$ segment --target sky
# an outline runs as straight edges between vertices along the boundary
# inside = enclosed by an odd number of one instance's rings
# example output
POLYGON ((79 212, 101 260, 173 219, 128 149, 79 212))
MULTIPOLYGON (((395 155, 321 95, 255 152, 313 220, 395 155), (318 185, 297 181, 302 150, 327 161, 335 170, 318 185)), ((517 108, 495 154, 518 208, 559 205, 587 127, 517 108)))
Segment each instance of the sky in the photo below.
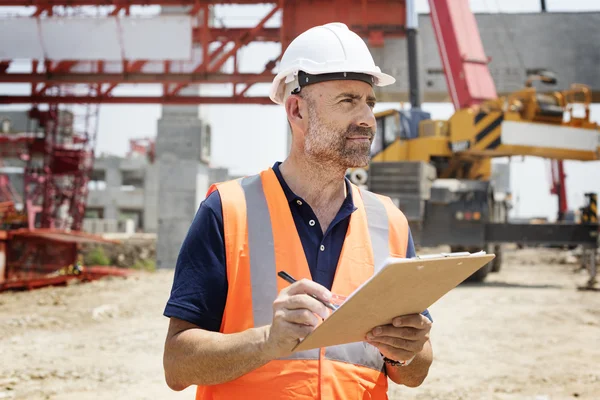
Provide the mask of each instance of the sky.
MULTIPOLYGON (((251 174, 270 166, 275 161, 285 159, 287 128, 284 110, 278 106, 241 105, 208 105, 203 107, 202 115, 207 115, 212 128, 212 162, 214 166, 227 167, 232 175, 251 174)), ((100 105, 97 153, 124 155, 128 149, 128 139, 140 137, 151 137, 156 135, 157 120, 161 117, 161 105, 100 105)), ((511 184, 513 195, 517 200, 515 209, 510 213, 514 217, 527 217, 540 216, 552 219, 556 216, 557 199, 549 194, 549 161, 528 157, 511 161, 511 184), (525 172, 536 178, 525 177, 525 172)), ((566 165, 568 200, 570 207, 579 207, 583 205, 583 193, 587 191, 600 192, 600 162, 588 163, 568 161, 566 165)), ((249 27, 267 13, 270 6, 231 6, 219 7, 216 11, 217 19, 227 26, 249 27)), ((540 12, 540 0, 470 0, 473 12, 540 12)), ((239 58, 240 72, 260 71, 266 60, 277 55, 278 45, 270 44, 253 44, 244 49, 239 58)), ((600 11, 600 0, 546 0, 548 12, 571 12, 600 11)), ((451 116, 454 108, 448 103, 424 103, 423 110, 431 112, 434 119, 445 119, 451 116)), ((129 95, 159 93, 160 88, 123 86, 116 89, 115 94, 129 95)), ((0 94, 28 94, 28 85, 0 85, 0 94)), ((158 13, 161 9, 154 7, 132 9, 132 13, 149 15, 158 13)), ((252 95, 267 94, 268 85, 258 85, 250 91, 252 95)), ((426 0, 416 0, 417 12, 425 13, 429 11, 426 0)), ((600 103, 592 106, 592 119, 600 123, 600 103)), ((21 13, 31 13, 20 8, 2 8, 0 12, 21 13)), ((376 111, 399 106, 394 103, 379 103, 376 111)), ((0 106, 0 110, 7 109, 25 109, 25 105, 0 106)), ((225 88, 211 87, 208 92, 215 95, 223 92, 225 88)), ((278 26, 277 15, 270 21, 269 26, 278 26)))

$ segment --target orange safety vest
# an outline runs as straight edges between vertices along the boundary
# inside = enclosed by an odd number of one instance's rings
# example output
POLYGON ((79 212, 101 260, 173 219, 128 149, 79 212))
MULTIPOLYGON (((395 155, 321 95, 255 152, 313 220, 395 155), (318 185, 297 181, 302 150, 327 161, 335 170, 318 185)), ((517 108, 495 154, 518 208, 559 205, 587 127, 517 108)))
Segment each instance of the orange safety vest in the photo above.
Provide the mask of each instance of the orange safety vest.
MULTIPOLYGON (((297 279, 312 279, 301 242, 286 197, 274 172, 270 168, 257 175, 213 185, 208 192, 219 191, 222 205, 228 286, 229 286, 220 332, 228 334, 270 324, 272 320, 272 304, 279 292, 289 284, 276 276, 278 269, 284 269, 297 279)), ((295 353, 285 358, 275 360, 230 382, 197 388, 196 399, 211 400, 228 399, 387 399, 387 377, 381 355, 375 347, 364 342, 359 342, 295 353)), ((348 296, 375 272, 375 266, 381 266, 386 256, 405 257, 408 238, 408 226, 406 218, 390 199, 352 186, 354 202, 357 210, 352 214, 332 286, 332 293, 348 296)))

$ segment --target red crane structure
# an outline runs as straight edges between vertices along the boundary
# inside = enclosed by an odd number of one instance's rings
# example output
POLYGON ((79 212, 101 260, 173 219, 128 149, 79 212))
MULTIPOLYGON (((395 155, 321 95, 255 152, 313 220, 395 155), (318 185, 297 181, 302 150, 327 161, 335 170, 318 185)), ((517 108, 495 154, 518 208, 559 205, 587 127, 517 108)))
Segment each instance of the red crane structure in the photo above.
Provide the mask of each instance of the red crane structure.
POLYGON ((232 73, 223 73, 222 68, 228 60, 237 58, 240 49, 254 42, 276 42, 284 50, 294 37, 312 26, 333 21, 341 21, 366 38, 372 46, 382 46, 384 38, 405 36, 406 5, 404 1, 390 0, 317 0, 311 1, 217 0, 0 0, 0 6, 35 6, 31 18, 60 18, 61 7, 98 6, 112 6, 112 10, 106 13, 106 18, 125 18, 133 5, 188 6, 193 20, 192 42, 201 48, 201 60, 186 72, 180 72, 179 62, 167 60, 161 62, 146 60, 121 60, 117 72, 113 66, 109 73, 106 60, 31 60, 31 71, 26 73, 10 71, 11 60, 0 60, 0 83, 30 83, 32 88, 30 95, 17 96, 0 95, 0 104, 31 103, 99 103, 122 104, 126 103, 153 104, 273 104, 267 96, 246 96, 248 91, 254 84, 271 82, 274 76, 273 70, 281 55, 265 62, 263 71, 256 73, 239 73, 236 62, 232 73), (210 6, 230 4, 250 5, 255 4, 272 4, 271 10, 254 26, 247 28, 218 28, 210 26, 210 6), (193 84, 232 84, 231 96, 184 96, 179 92, 186 86, 193 84), (163 84, 163 91, 161 96, 117 96, 112 91, 121 84, 163 84), (88 85, 87 95, 49 95, 48 88, 66 84, 88 85), (282 21, 277 29, 264 27, 278 12, 282 21), (85 72, 77 72, 77 66, 86 66, 85 72))
POLYGON ((477 105, 486 100, 492 100, 498 97, 495 85, 488 67, 490 60, 485 53, 475 18, 469 7, 468 1, 449 1, 429 0, 431 19, 446 80, 452 103, 457 110, 477 105))
POLYGON ((550 193, 556 195, 557 195, 558 205, 558 210, 557 221, 563 221, 568 210, 567 196, 566 191, 566 176, 564 170, 564 165, 562 160, 550 160, 551 174, 551 188, 550 193))

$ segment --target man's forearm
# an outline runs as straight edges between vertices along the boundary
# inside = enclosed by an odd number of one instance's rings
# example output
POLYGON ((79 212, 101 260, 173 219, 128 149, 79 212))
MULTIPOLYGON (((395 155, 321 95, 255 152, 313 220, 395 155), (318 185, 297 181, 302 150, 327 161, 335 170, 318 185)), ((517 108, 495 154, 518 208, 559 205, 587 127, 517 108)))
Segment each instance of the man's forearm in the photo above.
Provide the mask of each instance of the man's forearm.
POLYGON ((268 327, 249 329, 240 333, 228 334, 207 331, 196 328, 186 329, 169 336, 165 344, 164 368, 166 381, 170 388, 177 391, 182 390, 191 385, 215 385, 233 380, 269 362, 270 358, 263 349, 268 331, 268 327))
POLYGON ((386 364, 386 370, 390 379, 396 383, 411 387, 417 387, 424 381, 428 374, 428 372, 433 360, 433 354, 430 341, 427 341, 423 347, 422 351, 420 352, 408 366, 400 367, 394 367, 386 364))

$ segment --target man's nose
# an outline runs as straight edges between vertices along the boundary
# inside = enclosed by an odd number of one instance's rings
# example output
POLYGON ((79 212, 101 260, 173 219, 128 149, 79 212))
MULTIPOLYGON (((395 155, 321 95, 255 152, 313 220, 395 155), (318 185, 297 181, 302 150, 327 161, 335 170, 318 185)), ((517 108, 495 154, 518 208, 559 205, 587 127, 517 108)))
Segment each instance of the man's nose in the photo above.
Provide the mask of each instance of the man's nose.
POLYGON ((360 113, 357 125, 363 127, 374 128, 376 125, 376 121, 374 113, 372 109, 369 105, 365 103, 360 109, 360 113))

